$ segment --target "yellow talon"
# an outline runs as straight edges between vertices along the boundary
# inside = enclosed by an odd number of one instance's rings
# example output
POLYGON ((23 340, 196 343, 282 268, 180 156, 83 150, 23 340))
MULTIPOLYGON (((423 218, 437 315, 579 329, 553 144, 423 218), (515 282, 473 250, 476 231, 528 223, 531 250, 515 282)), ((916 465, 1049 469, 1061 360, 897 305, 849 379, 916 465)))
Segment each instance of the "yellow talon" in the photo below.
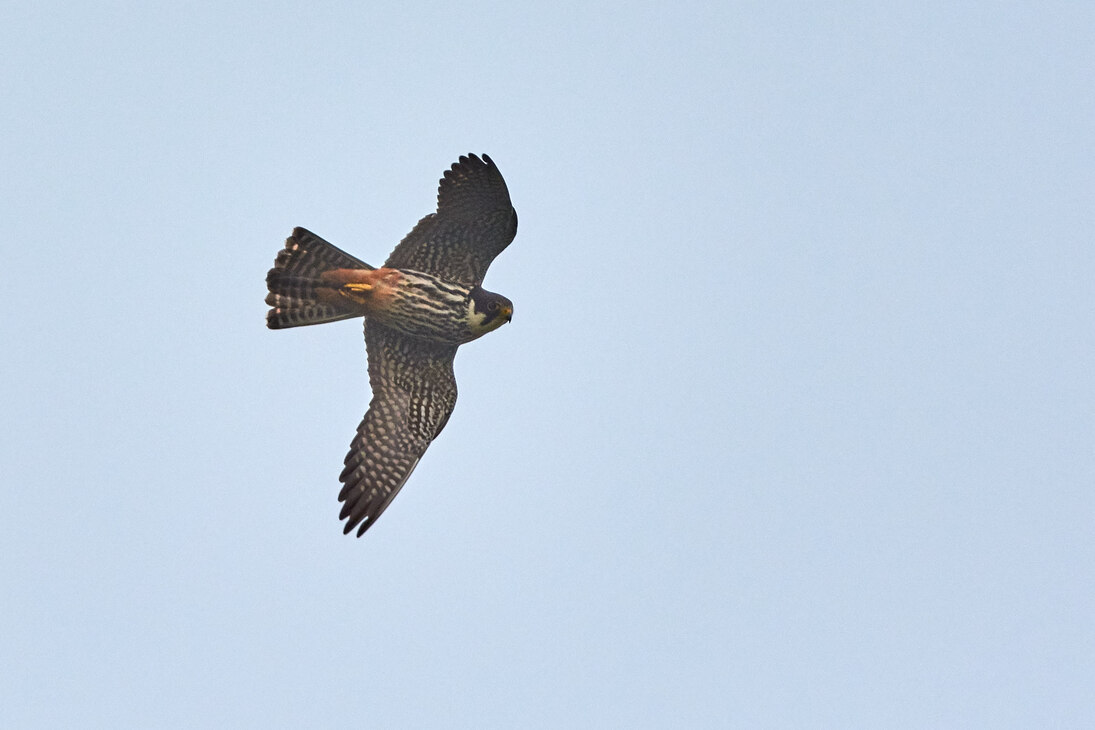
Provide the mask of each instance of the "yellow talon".
POLYGON ((358 304, 364 304, 369 294, 374 287, 372 284, 361 282, 343 283, 338 289, 339 294, 358 304))

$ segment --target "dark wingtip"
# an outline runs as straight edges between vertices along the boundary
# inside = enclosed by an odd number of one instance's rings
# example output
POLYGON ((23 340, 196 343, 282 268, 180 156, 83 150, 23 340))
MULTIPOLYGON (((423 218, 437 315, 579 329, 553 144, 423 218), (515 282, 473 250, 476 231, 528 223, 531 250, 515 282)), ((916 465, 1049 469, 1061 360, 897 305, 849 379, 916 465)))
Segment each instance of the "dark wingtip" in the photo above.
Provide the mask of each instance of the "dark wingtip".
POLYGON ((366 518, 359 524, 359 520, 351 517, 344 526, 343 530, 343 534, 346 535, 350 534, 355 528, 358 528, 356 537, 360 539, 373 523, 375 521, 366 518))
POLYGON ((481 156, 474 153, 469 153, 466 155, 461 155, 446 173, 450 172, 454 172, 460 167, 466 165, 479 165, 489 167, 495 166, 489 155, 483 153, 481 156))

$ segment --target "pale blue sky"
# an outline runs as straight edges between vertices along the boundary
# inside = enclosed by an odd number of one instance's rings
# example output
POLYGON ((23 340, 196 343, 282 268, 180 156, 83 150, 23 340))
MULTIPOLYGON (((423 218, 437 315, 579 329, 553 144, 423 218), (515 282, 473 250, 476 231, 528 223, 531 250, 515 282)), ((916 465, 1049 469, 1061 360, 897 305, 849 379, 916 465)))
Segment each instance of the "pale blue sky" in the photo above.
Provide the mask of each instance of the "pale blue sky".
POLYGON ((1095 6, 1090 3, 763 3, 188 3, 29 3, 0 9, 0 216, 5 223, 0 520, 0 725, 7 727, 745 728, 1092 727, 1095 717, 1095 6), (514 323, 462 349, 456 364, 461 396, 450 424, 379 524, 360 540, 342 536, 336 499, 342 459, 368 399, 359 322, 277 332, 263 328, 264 273, 291 227, 301 224, 374 264, 433 206, 437 178, 460 154, 488 152, 505 174, 521 223, 516 242, 493 264, 485 284, 515 301, 514 323))

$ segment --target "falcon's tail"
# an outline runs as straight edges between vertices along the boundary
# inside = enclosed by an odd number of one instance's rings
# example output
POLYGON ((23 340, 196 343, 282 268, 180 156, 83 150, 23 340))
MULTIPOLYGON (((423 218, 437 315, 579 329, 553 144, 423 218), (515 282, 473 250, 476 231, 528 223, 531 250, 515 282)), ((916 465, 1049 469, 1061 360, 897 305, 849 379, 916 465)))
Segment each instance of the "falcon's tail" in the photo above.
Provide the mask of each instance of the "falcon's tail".
POLYGON ((299 226, 286 241, 284 248, 278 253, 274 267, 268 271, 266 282, 269 290, 265 302, 272 307, 267 314, 267 326, 272 330, 341 320, 361 315, 360 310, 353 310, 328 297, 322 298, 317 290, 323 286, 322 274, 333 269, 375 269, 299 226))

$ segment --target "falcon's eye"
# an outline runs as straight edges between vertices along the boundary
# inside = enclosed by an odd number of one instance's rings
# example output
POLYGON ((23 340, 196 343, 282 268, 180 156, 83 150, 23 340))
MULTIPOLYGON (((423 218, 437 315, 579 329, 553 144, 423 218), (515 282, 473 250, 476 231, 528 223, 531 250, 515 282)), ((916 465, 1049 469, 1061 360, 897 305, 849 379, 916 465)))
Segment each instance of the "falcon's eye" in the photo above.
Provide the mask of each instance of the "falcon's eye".
POLYGON ((488 311, 489 311, 493 312, 498 310, 499 306, 498 302, 494 301, 493 301, 488 304, 488 311))

